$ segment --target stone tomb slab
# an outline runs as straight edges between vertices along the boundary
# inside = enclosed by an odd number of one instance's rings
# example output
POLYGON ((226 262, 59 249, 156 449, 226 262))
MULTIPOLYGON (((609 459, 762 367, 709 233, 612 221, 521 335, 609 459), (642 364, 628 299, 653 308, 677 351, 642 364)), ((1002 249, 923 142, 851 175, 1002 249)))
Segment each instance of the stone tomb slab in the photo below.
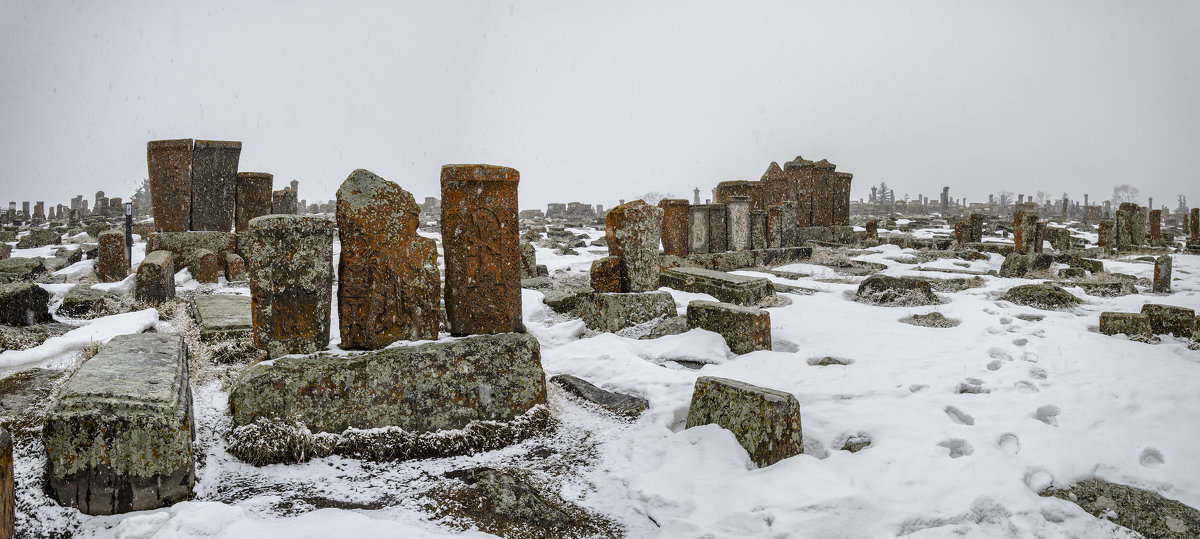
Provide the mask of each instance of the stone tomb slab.
POLYGON ((159 508, 191 497, 194 482, 193 419, 186 344, 178 334, 145 333, 117 336, 78 369, 64 385, 60 396, 47 413, 42 435, 46 451, 46 488, 50 496, 65 506, 74 507, 87 514, 103 515, 159 508))
POLYGON ((685 292, 706 293, 724 302, 750 306, 756 305, 761 301, 774 295, 775 289, 771 281, 765 278, 750 277, 706 269, 681 267, 667 270, 660 275, 660 285, 685 292))
POLYGON ((200 338, 205 341, 231 341, 251 338, 252 332, 251 298, 246 296, 222 295, 196 295, 193 299, 193 314, 200 329, 200 338))

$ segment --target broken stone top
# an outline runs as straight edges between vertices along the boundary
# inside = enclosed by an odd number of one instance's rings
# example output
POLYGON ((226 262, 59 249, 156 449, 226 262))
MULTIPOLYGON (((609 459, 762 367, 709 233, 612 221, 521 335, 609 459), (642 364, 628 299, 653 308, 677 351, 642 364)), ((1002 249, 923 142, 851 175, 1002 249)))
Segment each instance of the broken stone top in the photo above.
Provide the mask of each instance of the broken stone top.
POLYGON ((659 207, 666 206, 686 206, 690 205, 690 201, 686 199, 664 199, 659 202, 659 207))
POLYGON ((442 166, 443 178, 445 178, 448 171, 454 181, 465 181, 511 182, 515 183, 519 181, 519 172, 515 169, 508 167, 484 164, 448 164, 442 166), (455 170, 460 168, 471 169, 472 177, 467 177, 455 170))
POLYGON ((416 229, 420 208, 411 194, 397 185, 365 169, 356 169, 350 175, 337 190, 337 201, 349 210, 355 212, 370 208, 388 214, 386 218, 394 215, 399 218, 403 218, 405 230, 411 233, 416 229), (379 204, 381 200, 396 201, 396 206, 379 204))
POLYGON ((196 139, 198 140, 194 140, 194 149, 205 149, 209 148, 214 149, 241 149, 242 145, 241 141, 228 141, 206 140, 196 139))
POLYGON ((785 163, 785 170, 791 170, 799 168, 809 168, 813 166, 815 162, 805 159, 799 155, 793 160, 785 163))
POLYGON ((57 407, 60 411, 71 410, 77 405, 86 409, 93 405, 97 397, 116 402, 124 402, 128 407, 140 403, 147 407, 160 407, 171 409, 178 407, 181 396, 179 385, 186 375, 186 370, 180 369, 177 356, 169 353, 164 355, 162 351, 177 351, 181 349, 178 336, 169 334, 152 335, 148 334, 118 335, 94 357, 84 363, 63 388, 57 407), (129 369, 137 369, 134 374, 129 369))
POLYGON ((836 165, 830 162, 825 159, 823 159, 813 164, 813 168, 824 170, 829 170, 831 171, 836 169, 836 165))
POLYGON ((148 142, 147 146, 149 150, 157 149, 192 148, 193 144, 193 139, 186 139, 157 140, 148 142))

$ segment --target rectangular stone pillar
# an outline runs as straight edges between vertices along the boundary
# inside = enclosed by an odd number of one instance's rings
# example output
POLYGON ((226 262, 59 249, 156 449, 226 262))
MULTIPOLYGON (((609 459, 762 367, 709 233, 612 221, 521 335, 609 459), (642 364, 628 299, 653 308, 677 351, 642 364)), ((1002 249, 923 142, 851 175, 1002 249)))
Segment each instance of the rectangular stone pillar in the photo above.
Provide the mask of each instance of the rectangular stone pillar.
POLYGON ((779 206, 770 206, 767 211, 767 243, 769 248, 778 248, 782 246, 781 241, 781 230, 782 226, 781 211, 779 206))
POLYGON ((709 252, 708 217, 708 209, 706 205, 693 205, 688 208, 688 252, 692 254, 704 254, 709 252))
POLYGON ((291 215, 297 213, 297 196, 296 192, 286 188, 272 192, 272 201, 271 214, 291 215))
POLYGON ((1200 239, 1200 208, 1193 208, 1190 210, 1189 231, 1189 237, 1192 239, 1200 239))
POLYGON ((248 232, 249 222, 253 218, 272 213, 272 194, 273 174, 258 172, 240 172, 237 176, 235 222, 237 233, 248 232))
POLYGON ((1101 248, 1110 249, 1116 249, 1116 242, 1115 223, 1111 220, 1102 220, 1099 222, 1098 233, 1098 244, 1101 248))
POLYGON ((155 230, 176 232, 188 230, 190 225, 191 195, 192 139, 149 141, 147 148, 149 183, 153 209, 155 230))
POLYGON ((1150 210, 1148 216, 1149 220, 1150 238, 1150 245, 1156 247, 1162 245, 1161 223, 1162 219, 1161 210, 1150 210))
POLYGON ((477 164, 443 165, 441 173, 441 224, 445 265, 445 307, 451 334, 460 335, 523 332, 519 259, 518 197, 519 171, 508 167, 477 164))
POLYGON ((249 224, 249 263, 254 345, 267 351, 269 358, 298 353, 314 353, 325 348, 329 343, 333 269, 333 221, 324 218, 289 215, 269 215, 252 219, 249 224))
POLYGON ((195 140, 192 153, 191 230, 228 232, 234 227, 238 166, 242 143, 238 141, 223 141, 195 140))
POLYGON ((753 249, 764 249, 769 248, 767 240, 767 212, 764 210, 752 210, 751 217, 751 245, 753 249))
POLYGON ((727 248, 731 251, 743 251, 751 249, 751 203, 749 197, 741 196, 731 196, 726 206, 727 214, 727 248))
POLYGON ((688 236, 689 204, 686 199, 663 199, 657 204, 663 211, 663 216, 661 228, 661 240, 664 254, 683 257, 688 254, 688 236))
POLYGON ((798 203, 794 201, 785 201, 780 207, 780 221, 781 247, 792 247, 797 246, 799 233, 798 203))
POLYGON ((724 204, 706 204, 708 210, 709 228, 709 253, 718 253, 728 251, 728 238, 727 209, 724 204))

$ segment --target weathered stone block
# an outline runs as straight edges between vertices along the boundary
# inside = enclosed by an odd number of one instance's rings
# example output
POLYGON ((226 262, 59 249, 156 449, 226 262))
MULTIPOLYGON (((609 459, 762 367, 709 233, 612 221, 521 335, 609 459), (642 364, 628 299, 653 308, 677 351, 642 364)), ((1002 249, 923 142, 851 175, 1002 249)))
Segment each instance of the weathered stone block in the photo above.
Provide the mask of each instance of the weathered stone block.
POLYGON ((1000 299, 1021 305, 1050 310, 1058 310, 1068 308, 1083 303, 1080 299, 1056 285, 1048 283, 1041 284, 1030 284, 1017 286, 1009 289, 1000 299))
POLYGON ((193 297, 193 314, 199 328, 200 338, 205 341, 230 341, 250 339, 252 334, 251 298, 246 296, 220 295, 197 295, 193 297))
POLYGON ((232 253, 225 254, 225 272, 226 280, 230 282, 245 281, 247 278, 247 271, 244 259, 239 255, 232 253))
POLYGON ((445 264, 445 307, 451 334, 458 335, 522 332, 519 248, 518 204, 517 191, 520 173, 512 168, 489 165, 444 165, 441 172, 442 210, 441 223, 445 264))
POLYGON ((691 254, 700 254, 709 252, 709 245, 708 210, 706 205, 693 205, 688 207, 688 252, 691 254))
POLYGON ((708 294, 723 302, 749 306, 757 305, 763 300, 774 296, 775 290, 771 281, 765 278, 750 277, 706 269, 681 267, 666 270, 660 277, 660 285, 681 291, 708 294))
POLYGON ((708 252, 713 253, 718 253, 728 251, 727 207, 723 204, 709 204, 704 206, 707 210, 708 222, 708 252))
POLYGON ((48 291, 33 283, 25 283, 0 284, 0 324, 12 326, 28 326, 52 320, 48 308, 50 296, 48 291))
POLYGON ((147 251, 165 250, 174 253, 177 270, 190 265, 195 259, 195 254, 198 249, 206 249, 217 255, 219 264, 225 263, 226 255, 236 252, 236 236, 228 232, 204 231, 186 231, 182 232, 158 232, 151 235, 147 243, 147 251))
POLYGON ((1139 313, 1109 312, 1102 312, 1099 319, 1099 332, 1106 335, 1125 334, 1131 337, 1138 336, 1149 338, 1153 333, 1147 315, 1139 313))
POLYGON ((193 250, 189 265, 189 269, 195 279, 201 283, 219 283, 220 265, 217 254, 210 250, 201 248, 194 251, 193 250))
POLYGON ((595 293, 585 295, 577 305, 576 309, 589 328, 599 331, 613 332, 662 317, 674 316, 677 312, 673 298, 669 292, 656 292, 638 293, 595 293))
POLYGON ((1172 257, 1169 255, 1164 255, 1157 258, 1155 262, 1152 286, 1152 291, 1156 293, 1171 293, 1172 265, 1172 257))
POLYGON ((438 270, 436 240, 417 235, 420 210, 412 195, 395 184, 363 169, 357 169, 338 188, 336 212, 341 248, 338 276, 339 325, 343 349, 378 349, 400 340, 437 339, 440 322, 441 277, 438 270))
POLYGON ((155 304, 159 304, 175 296, 174 265, 175 256, 171 251, 151 251, 138 267, 135 285, 135 299, 155 304))
POLYGON ((98 279, 102 282, 115 282, 124 279, 129 273, 129 260, 127 254, 126 236, 123 232, 116 230, 108 230, 101 233, 98 239, 99 243, 97 259, 95 269, 98 279))
POLYGON ((281 190, 272 191, 271 214, 286 215, 293 215, 297 213, 298 206, 297 193, 290 189, 285 188, 281 190))
POLYGON ((9 259, 11 256, 11 246, 7 243, 0 243, 0 260, 9 259))
POLYGON ((46 451, 46 488, 49 495, 63 505, 74 507, 87 514, 100 515, 159 508, 191 497, 194 482, 193 421, 186 346, 181 336, 162 332, 116 336, 94 357, 83 363, 64 385, 59 398, 47 412, 42 435, 46 451))
POLYGON ((648 400, 638 397, 604 390, 583 379, 570 375, 563 374, 552 377, 550 381, 559 385, 567 391, 587 401, 597 405, 617 415, 629 417, 636 417, 648 408, 648 400))
POLYGON ((732 352, 739 355, 758 350, 771 350, 771 335, 770 316, 767 311, 753 307, 748 307, 727 303, 696 300, 689 303, 687 309, 687 322, 689 328, 700 328, 720 334, 724 339, 732 352))
POLYGON ((14 477, 13 442, 10 432, 0 428, 0 539, 11 539, 15 537, 15 500, 14 477))
POLYGON ((530 243, 522 241, 520 244, 520 251, 521 263, 520 270, 522 279, 534 278, 538 276, 537 272, 536 253, 535 247, 530 243))
POLYGON ((1152 332, 1156 334, 1167 334, 1183 338, 1190 338, 1193 334, 1196 316, 1194 310, 1176 306, 1157 304, 1144 304, 1140 312, 1146 316, 1152 332))
POLYGON ((242 144, 238 141, 225 141, 195 140, 192 153, 191 222, 191 230, 229 232, 234 226, 238 172, 238 165, 242 144))
POLYGON ((751 204, 749 197, 740 197, 736 196, 730 198, 726 206, 727 214, 727 246, 729 251, 743 251, 751 249, 752 243, 751 204))
POLYGON ((18 257, 0 260, 0 283, 8 283, 33 280, 47 270, 44 259, 39 257, 31 258, 18 257))
POLYGON ((861 302, 889 306, 908 306, 937 304, 941 302, 932 291, 931 284, 927 281, 910 277, 893 277, 882 275, 871 275, 858 286, 855 299, 861 302))
POLYGON ((342 432, 349 428, 365 429, 394 426, 413 432, 462 428, 472 420, 510 420, 546 400, 545 376, 540 363, 540 348, 534 336, 513 333, 472 337, 445 342, 390 348, 345 356, 311 356, 289 357, 248 367, 229 395, 230 409, 234 426, 246 425, 260 418, 297 419, 315 432, 342 432))
POLYGON ((28 249, 52 245, 59 243, 61 239, 61 234, 52 230, 39 229, 33 230, 19 240, 16 247, 19 249, 28 249))
POLYGON ((617 293, 621 292, 620 271, 620 259, 614 256, 608 256, 593 261, 590 270, 590 280, 592 289, 597 292, 608 292, 617 293))
POLYGON ((679 256, 686 256, 688 252, 689 234, 688 235, 690 206, 686 199, 663 199, 657 204, 663 211, 661 226, 661 238, 664 254, 679 256))
POLYGON ((752 210, 751 215, 751 248, 757 250, 770 248, 767 238, 767 212, 764 210, 752 210))
POLYGON ((271 358, 298 353, 313 353, 326 347, 329 339, 333 268, 332 261, 333 222, 325 218, 290 215, 267 215, 250 220, 250 284, 252 300, 253 332, 255 346, 266 351, 271 358))
POLYGON ((606 238, 610 255, 620 259, 621 292, 643 292, 656 289, 658 285, 658 275, 661 269, 661 261, 659 249, 663 210, 638 200, 612 208, 606 216, 606 238))
POLYGON ((249 231, 249 221, 254 218, 271 213, 273 174, 258 172, 238 172, 237 180, 235 218, 236 230, 240 233, 249 231))
POLYGON ((75 318, 91 318, 97 313, 102 311, 105 306, 107 299, 114 298, 113 294, 92 288, 86 285, 76 285, 66 294, 56 313, 62 316, 67 316, 75 318))
POLYGON ((798 401, 792 394, 725 378, 702 376, 697 379, 688 413, 686 428, 709 424, 715 424, 732 432, 737 441, 748 451, 751 460, 760 467, 768 466, 786 458, 803 453, 801 414, 798 401))
POLYGON ((192 173, 192 139, 150 141, 147 146, 147 154, 150 192, 152 200, 155 230, 162 232, 180 232, 188 230, 190 225, 192 173))

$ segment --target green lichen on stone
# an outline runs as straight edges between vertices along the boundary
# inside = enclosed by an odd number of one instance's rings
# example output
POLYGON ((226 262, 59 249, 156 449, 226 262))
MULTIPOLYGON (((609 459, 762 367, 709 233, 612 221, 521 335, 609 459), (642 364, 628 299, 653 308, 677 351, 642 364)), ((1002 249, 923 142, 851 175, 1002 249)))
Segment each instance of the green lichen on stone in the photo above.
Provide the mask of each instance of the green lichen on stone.
POLYGON ((1094 516, 1110 520, 1114 523, 1139 533, 1148 538, 1191 538, 1200 537, 1200 511, 1177 501, 1166 498, 1159 494, 1151 491, 1110 482, 1095 477, 1078 482, 1069 488, 1051 488, 1041 492, 1042 496, 1059 498, 1076 504, 1094 516))
POLYGON ((1196 315, 1193 309, 1169 305, 1153 304, 1145 304, 1140 311, 1146 316, 1151 330, 1154 334, 1167 334, 1182 338, 1192 338, 1196 315))
POLYGON ((855 295, 855 300, 864 303, 885 306, 914 306, 939 304, 940 300, 933 292, 930 283, 924 280, 910 277, 894 277, 882 275, 872 275, 863 281, 859 286, 855 295))
POLYGON ((349 428, 366 429, 393 426, 415 432, 461 428, 473 420, 509 420, 546 401, 545 377, 540 364, 540 348, 535 338, 527 334, 509 334, 475 336, 452 341, 389 348, 344 356, 314 355, 282 358, 248 367, 231 392, 229 402, 234 426, 248 425, 259 418, 296 419, 316 432, 341 432, 349 428))
POLYGON ((700 328, 720 334, 734 354, 744 354, 759 350, 771 350, 772 338, 769 312, 755 307, 747 307, 728 303, 699 300, 690 301, 687 308, 688 328, 700 328))
POLYGON ((251 312, 251 299, 246 296, 220 295, 198 295, 193 297, 193 314, 199 327, 200 336, 204 341, 235 340, 246 339, 250 337, 252 327, 251 312))
POLYGON ((670 293, 662 291, 638 293, 596 293, 586 294, 581 297, 576 308, 588 327, 596 331, 613 332, 664 317, 675 316, 676 306, 670 293))
POLYGON ((1100 333, 1107 335, 1125 334, 1131 338, 1147 339, 1153 335, 1148 318, 1144 313, 1104 312, 1100 314, 1099 329, 1100 333))
POLYGON ((1069 308, 1082 303, 1080 299, 1059 287, 1052 284, 1029 284, 1014 287, 1008 290, 1000 299, 1021 305, 1024 305, 1046 310, 1059 310, 1069 308))
POLYGON ((792 394, 729 379, 713 377, 699 377, 696 382, 687 418, 686 428, 709 424, 715 424, 730 431, 749 454, 751 460, 761 467, 768 466, 780 460, 803 453, 801 420, 798 401, 792 394))
POLYGON ((771 281, 765 278, 750 277, 701 268, 674 268, 662 272, 659 285, 681 291, 708 294, 723 302, 749 306, 757 305, 762 301, 775 295, 775 289, 771 281))

